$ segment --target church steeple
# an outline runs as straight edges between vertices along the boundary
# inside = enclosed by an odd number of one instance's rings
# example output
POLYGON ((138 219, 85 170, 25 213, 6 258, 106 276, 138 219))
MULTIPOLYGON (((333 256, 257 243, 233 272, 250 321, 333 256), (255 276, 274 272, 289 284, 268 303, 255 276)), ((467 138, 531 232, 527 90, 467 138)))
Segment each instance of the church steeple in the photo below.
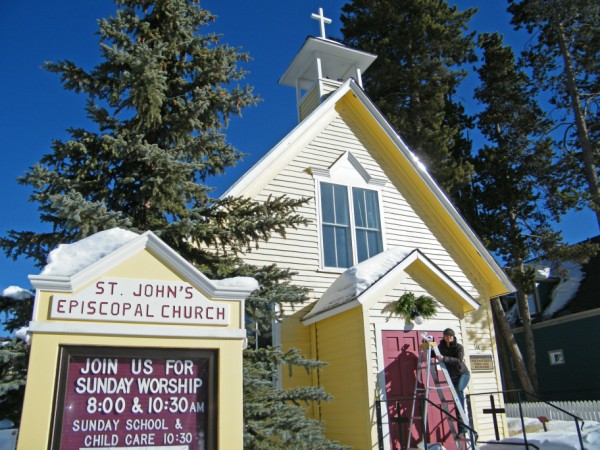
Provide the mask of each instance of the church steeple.
POLYGON ((336 41, 326 38, 325 24, 331 24, 332 20, 324 16, 323 9, 319 7, 319 14, 312 13, 311 18, 319 21, 320 27, 320 37, 308 37, 304 44, 279 81, 282 85, 295 87, 299 120, 301 121, 325 99, 327 95, 334 91, 348 79, 353 78, 358 85, 362 87, 362 74, 372 63, 376 59, 376 55, 350 48, 336 41))

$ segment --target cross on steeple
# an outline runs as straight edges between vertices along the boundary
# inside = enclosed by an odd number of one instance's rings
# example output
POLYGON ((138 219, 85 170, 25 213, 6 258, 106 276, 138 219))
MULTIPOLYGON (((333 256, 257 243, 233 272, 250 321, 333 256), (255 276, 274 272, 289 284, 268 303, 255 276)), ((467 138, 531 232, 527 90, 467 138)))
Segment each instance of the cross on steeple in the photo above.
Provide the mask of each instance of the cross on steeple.
POLYGON ((319 8, 319 14, 312 13, 311 18, 320 22, 320 28, 321 38, 326 39, 325 28, 325 24, 331 24, 332 20, 329 18, 324 17, 323 8, 319 8))

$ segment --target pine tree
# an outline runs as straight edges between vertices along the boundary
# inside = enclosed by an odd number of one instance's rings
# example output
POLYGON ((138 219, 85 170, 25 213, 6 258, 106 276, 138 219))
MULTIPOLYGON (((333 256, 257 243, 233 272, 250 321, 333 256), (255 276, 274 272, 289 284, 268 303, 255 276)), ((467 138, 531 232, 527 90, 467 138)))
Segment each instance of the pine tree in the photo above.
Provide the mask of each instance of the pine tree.
POLYGON ((456 199, 457 193, 467 182, 472 170, 469 160, 471 144, 465 133, 471 124, 460 104, 454 99, 458 87, 467 73, 459 66, 475 60, 473 37, 475 33, 467 33, 467 23, 475 12, 474 8, 461 12, 445 1, 433 0, 352 0, 342 8, 342 31, 345 44, 377 54, 378 58, 364 75, 366 92, 410 147, 426 165, 438 183, 456 199))
POLYGON ((598 180, 598 139, 600 135, 600 110, 598 100, 600 84, 600 66, 598 62, 600 18, 600 6, 597 2, 586 0, 509 0, 509 10, 513 15, 512 23, 516 29, 524 28, 533 35, 529 46, 523 54, 523 61, 532 71, 533 81, 549 100, 549 110, 553 111, 554 126, 559 133, 558 146, 563 149, 562 157, 570 169, 572 185, 586 194, 588 204, 595 212, 600 228, 600 188, 598 180))
MULTIPOLYGON (((17 428, 20 421, 20 413, 24 395, 26 374, 29 355, 29 346, 21 339, 16 337, 9 340, 3 340, 0 350, 0 411, 2 411, 2 418, 10 420, 17 428)), ((9 295, 6 291, 0 298, 0 311, 6 319, 2 321, 2 325, 7 332, 11 333, 21 328, 30 321, 33 304, 33 296, 27 291, 21 290, 17 295, 9 295)))
POLYGON ((502 38, 496 34, 483 34, 478 41, 483 53, 484 64, 477 70, 482 84, 475 92, 475 98, 486 108, 476 116, 478 128, 489 143, 478 151, 475 161, 474 191, 478 207, 478 220, 474 225, 491 251, 495 252, 506 264, 510 276, 518 289, 517 299, 524 332, 527 368, 511 333, 498 299, 492 300, 495 314, 500 324, 500 332, 512 354, 521 384, 526 391, 537 394, 537 375, 535 349, 527 294, 531 294, 534 283, 534 270, 526 264, 530 258, 541 255, 551 260, 580 258, 592 249, 585 246, 568 246, 563 243, 560 234, 552 229, 552 223, 577 204, 577 195, 562 189, 565 174, 559 165, 548 134, 551 124, 535 100, 527 75, 516 67, 514 54, 510 48, 502 45, 502 38))
POLYGON ((256 268, 242 265, 235 275, 242 276, 255 276, 261 287, 249 297, 246 303, 249 348, 244 353, 244 448, 249 450, 294 449, 330 449, 334 450, 346 448, 335 442, 328 442, 323 436, 324 430, 322 424, 316 420, 304 417, 302 406, 307 406, 315 402, 329 401, 331 397, 320 387, 302 387, 285 390, 277 388, 274 383, 279 370, 315 370, 326 365, 322 361, 308 360, 296 349, 291 349, 285 352, 270 345, 271 324, 280 318, 276 313, 275 303, 299 304, 307 301, 308 289, 288 283, 293 273, 287 270, 278 268, 274 265, 262 268, 261 272, 256 273, 256 268))
POLYGON ((49 224, 50 232, 11 231, 0 242, 7 256, 32 258, 43 266, 47 253, 58 244, 75 241, 102 230, 118 227, 138 232, 151 230, 211 279, 250 274, 258 279, 262 287, 246 301, 250 347, 245 353, 245 394, 249 406, 245 412, 245 447, 255 449, 304 448, 339 448, 325 439, 319 422, 306 419, 302 404, 329 398, 321 389, 311 388, 283 391, 275 387, 273 380, 278 363, 308 368, 321 366, 296 354, 283 354, 277 349, 252 345, 276 318, 277 304, 304 302, 307 298, 305 290, 289 285, 290 271, 275 267, 253 267, 243 264, 239 256, 276 234, 284 237, 286 229, 305 225, 306 220, 294 211, 307 200, 300 198, 273 197, 259 203, 246 198, 211 198, 212 188, 205 184, 239 161, 243 155, 227 142, 224 131, 230 119, 258 100, 249 86, 238 86, 245 74, 239 67, 249 56, 225 44, 214 33, 200 34, 200 30, 216 19, 196 0, 117 0, 116 16, 99 21, 101 63, 89 71, 68 60, 45 65, 49 71, 59 74, 65 88, 87 97, 86 113, 93 124, 88 128, 69 129, 70 140, 52 142, 52 152, 47 154, 19 180, 34 189, 31 200, 38 203, 41 222, 49 224))

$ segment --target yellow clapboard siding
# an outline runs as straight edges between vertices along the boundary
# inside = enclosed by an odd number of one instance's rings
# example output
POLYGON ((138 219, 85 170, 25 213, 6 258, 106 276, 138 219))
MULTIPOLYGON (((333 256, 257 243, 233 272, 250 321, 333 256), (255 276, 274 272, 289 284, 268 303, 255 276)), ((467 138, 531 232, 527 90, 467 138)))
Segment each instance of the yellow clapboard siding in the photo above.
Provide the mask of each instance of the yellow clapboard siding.
POLYGON ((325 390, 333 396, 335 401, 322 405, 321 410, 322 418, 325 422, 328 437, 357 449, 364 449, 371 448, 371 428, 369 412, 370 408, 368 396, 367 383, 366 339, 363 322, 362 309, 357 307, 316 323, 316 331, 318 338, 318 351, 319 359, 328 362, 328 366, 320 372, 320 381, 325 390))

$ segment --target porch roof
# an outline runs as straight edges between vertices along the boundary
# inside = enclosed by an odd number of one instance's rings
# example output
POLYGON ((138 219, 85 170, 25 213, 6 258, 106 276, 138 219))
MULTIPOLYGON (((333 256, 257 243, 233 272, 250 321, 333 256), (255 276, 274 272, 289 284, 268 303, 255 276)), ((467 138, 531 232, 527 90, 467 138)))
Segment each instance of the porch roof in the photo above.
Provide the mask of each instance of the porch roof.
POLYGON ((464 313, 478 309, 479 305, 470 294, 441 269, 419 249, 403 248, 393 248, 377 255, 348 269, 339 276, 324 293, 311 310, 302 320, 304 324, 308 325, 350 309, 360 305, 368 307, 400 283, 405 276, 409 275, 424 287, 440 301, 446 305, 464 313))

